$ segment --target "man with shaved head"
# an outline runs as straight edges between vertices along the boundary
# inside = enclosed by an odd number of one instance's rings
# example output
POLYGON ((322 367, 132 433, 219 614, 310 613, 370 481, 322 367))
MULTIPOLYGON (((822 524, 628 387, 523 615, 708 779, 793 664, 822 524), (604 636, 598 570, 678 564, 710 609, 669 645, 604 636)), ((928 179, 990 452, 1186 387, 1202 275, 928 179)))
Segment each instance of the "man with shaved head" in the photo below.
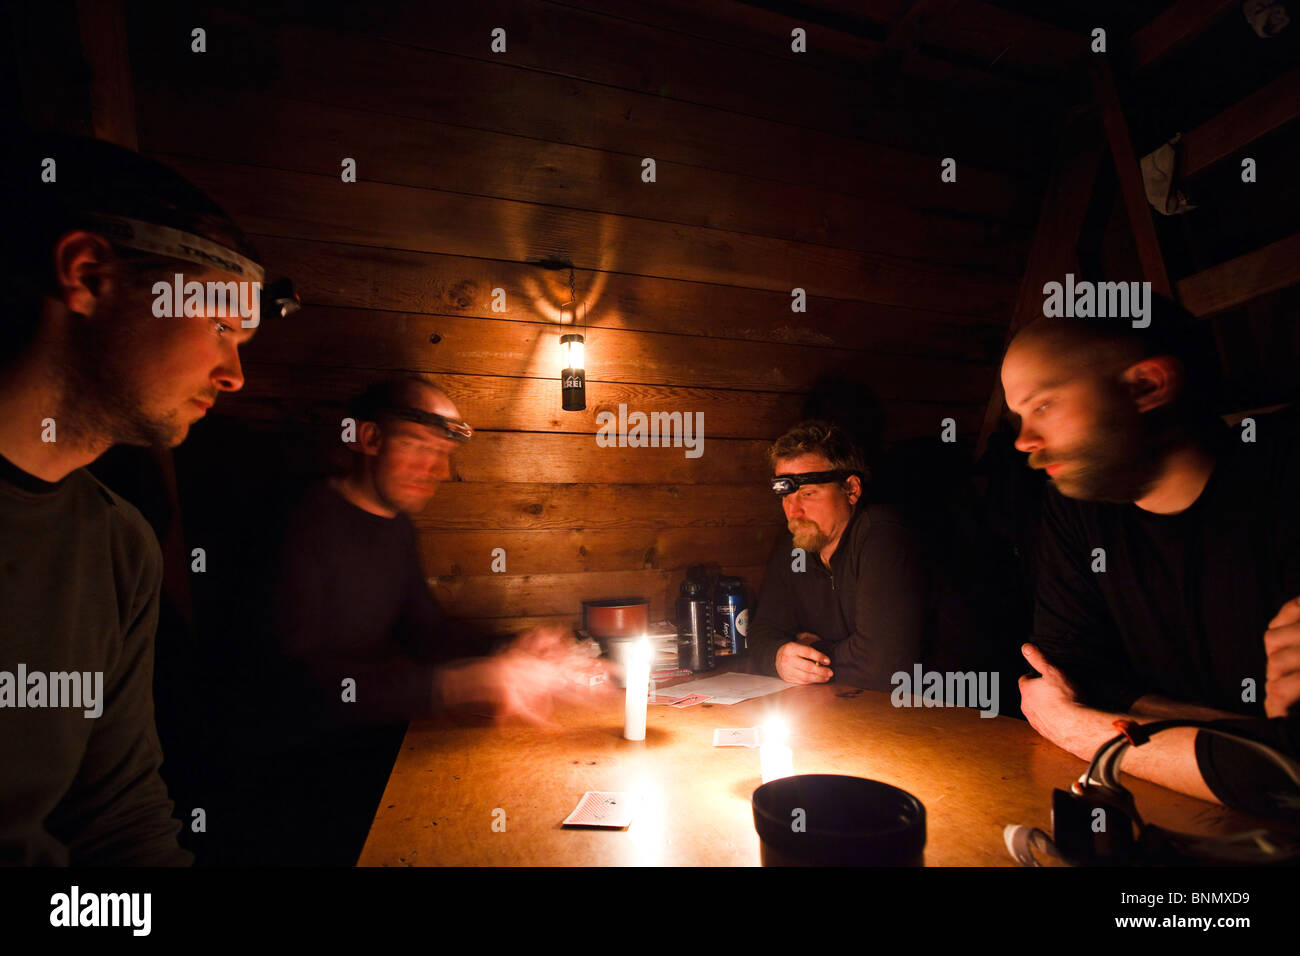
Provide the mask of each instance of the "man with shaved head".
MULTIPOLYGON (((1165 718, 1224 720, 1230 728, 1295 754, 1300 743, 1300 511, 1300 429, 1293 409, 1255 417, 1233 430, 1216 417, 1216 365, 1204 326, 1171 302, 1156 297, 1149 326, 1135 329, 1128 320, 1043 318, 1016 335, 1004 358, 1001 375, 1008 407, 1020 426, 1016 447, 1050 477, 1039 548, 1033 640, 1021 650, 1038 675, 1021 678, 1022 710, 1041 735, 1085 760, 1116 733, 1114 722, 1124 717, 1144 722, 1165 718)), ((1240 745, 1189 727, 1163 733, 1127 756, 1124 771, 1193 795, 1269 814, 1285 812, 1288 789, 1240 745)))

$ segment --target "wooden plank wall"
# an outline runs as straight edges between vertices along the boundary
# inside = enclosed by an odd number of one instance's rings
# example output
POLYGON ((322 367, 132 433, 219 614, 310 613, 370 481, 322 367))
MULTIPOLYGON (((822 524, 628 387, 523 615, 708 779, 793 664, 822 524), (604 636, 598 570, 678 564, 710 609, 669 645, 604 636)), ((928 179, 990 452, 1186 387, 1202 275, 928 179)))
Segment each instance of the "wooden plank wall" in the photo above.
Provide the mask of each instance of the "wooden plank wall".
MULTIPOLYGON (((846 135, 846 118, 871 116, 873 97, 812 55, 797 58, 763 12, 732 43, 688 34, 639 7, 488 0, 451 13, 413 4, 344 21, 261 18, 219 8, 201 15, 137 14, 128 22, 141 151, 175 167, 213 195, 248 231, 272 270, 293 276, 306 306, 285 322, 268 321, 244 351, 247 386, 223 410, 246 425, 282 434, 287 456, 333 442, 344 398, 381 374, 408 369, 433 373, 479 432, 454 460, 454 476, 418 521, 426 569, 450 610, 504 631, 537 620, 576 618, 582 598, 645 594, 662 616, 688 563, 714 562, 755 586, 783 520, 765 486, 764 446, 794 422, 816 379, 837 373, 869 383, 882 398, 890 438, 936 434, 946 416, 975 441, 1040 195, 1038 181, 1006 166, 965 162, 990 141, 968 117, 950 148, 962 158, 957 183, 940 183, 938 154, 918 144, 911 126, 846 135), (632 410, 704 413, 705 450, 598 448, 596 414, 626 403, 632 410), (540 267, 547 258, 571 260, 587 320, 588 410, 562 412, 555 360, 567 274, 540 267), (207 29, 208 53, 189 52, 192 27, 207 29), (507 29, 507 53, 489 52, 491 28, 507 29), (791 313, 791 288, 807 289, 808 313, 791 313), (507 574, 490 573, 491 550, 506 548, 507 574), (342 158, 356 159, 358 183, 341 182, 342 158), (657 183, 641 181, 642 157, 657 160, 657 183), (495 288, 506 290, 506 311, 491 310, 495 288)), ((742 22, 744 5, 724 4, 742 22)))

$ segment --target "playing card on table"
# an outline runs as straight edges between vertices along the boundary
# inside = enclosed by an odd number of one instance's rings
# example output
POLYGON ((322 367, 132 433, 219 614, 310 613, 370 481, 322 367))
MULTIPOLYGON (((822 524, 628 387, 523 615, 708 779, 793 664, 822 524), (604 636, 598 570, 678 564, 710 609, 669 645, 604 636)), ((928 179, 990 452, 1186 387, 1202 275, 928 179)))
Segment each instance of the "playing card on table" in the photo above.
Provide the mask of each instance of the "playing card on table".
POLYGON ((757 728, 718 728, 714 730, 713 746, 718 747, 735 746, 752 748, 759 745, 757 728))
POLYGON ((689 695, 678 700, 670 705, 676 708, 684 708, 710 700, 711 697, 704 695, 689 695))
POLYGON ((586 792, 574 810, 563 822, 563 826, 576 826, 624 828, 631 823, 636 799, 634 794, 623 792, 586 792))
POLYGON ((648 698, 648 704, 674 705, 685 699, 684 697, 672 695, 668 693, 651 694, 648 698))

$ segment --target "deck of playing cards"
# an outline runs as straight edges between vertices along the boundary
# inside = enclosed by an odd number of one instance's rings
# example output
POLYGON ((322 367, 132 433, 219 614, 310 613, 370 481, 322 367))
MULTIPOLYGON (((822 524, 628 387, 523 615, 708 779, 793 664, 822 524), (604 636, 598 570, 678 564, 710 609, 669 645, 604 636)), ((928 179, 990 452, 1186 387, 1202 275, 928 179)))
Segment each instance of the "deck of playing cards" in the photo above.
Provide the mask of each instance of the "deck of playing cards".
POLYGON ((572 826, 610 828, 624 828, 630 825, 635 808, 636 798, 635 794, 626 792, 586 792, 575 809, 563 822, 563 826, 572 826))

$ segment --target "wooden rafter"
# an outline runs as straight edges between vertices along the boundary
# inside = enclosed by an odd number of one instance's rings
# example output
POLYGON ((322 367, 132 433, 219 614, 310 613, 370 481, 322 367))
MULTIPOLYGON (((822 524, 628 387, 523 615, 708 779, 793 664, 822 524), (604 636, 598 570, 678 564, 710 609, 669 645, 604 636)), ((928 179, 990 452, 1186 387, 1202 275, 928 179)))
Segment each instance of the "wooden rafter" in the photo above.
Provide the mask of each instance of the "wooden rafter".
POLYGON ((1135 69, 1143 69, 1193 40, 1216 22, 1229 8, 1240 7, 1242 0, 1179 0, 1154 19, 1150 24, 1134 33, 1129 40, 1135 69))
MULTIPOLYGON (((1078 271, 1077 246, 1093 193, 1103 147, 1099 145, 1073 151, 1064 156, 1046 191, 1032 246, 1006 337, 1007 344, 1020 329, 1042 313, 1044 283, 1052 279, 1061 280, 1065 273, 1078 271)), ((1004 398, 999 379, 994 385, 986 410, 976 450, 976 458, 981 454, 1001 414, 1004 398)))
POLYGON ((1207 316, 1245 303, 1258 296, 1300 283, 1300 232, 1182 279, 1177 284, 1180 302, 1194 315, 1207 316))
POLYGON ((1193 176, 1221 160, 1236 153, 1252 142, 1300 115, 1300 68, 1295 68, 1184 135, 1179 148, 1179 176, 1185 177, 1193 176))
POLYGON ((1139 164, 1133 148, 1117 87, 1108 64, 1099 59, 1092 68, 1094 90, 1111 150, 1125 205, 1135 240, 1144 278, 1152 283, 1153 290, 1165 296, 1172 296, 1173 291, 1163 259, 1142 180, 1139 164))

